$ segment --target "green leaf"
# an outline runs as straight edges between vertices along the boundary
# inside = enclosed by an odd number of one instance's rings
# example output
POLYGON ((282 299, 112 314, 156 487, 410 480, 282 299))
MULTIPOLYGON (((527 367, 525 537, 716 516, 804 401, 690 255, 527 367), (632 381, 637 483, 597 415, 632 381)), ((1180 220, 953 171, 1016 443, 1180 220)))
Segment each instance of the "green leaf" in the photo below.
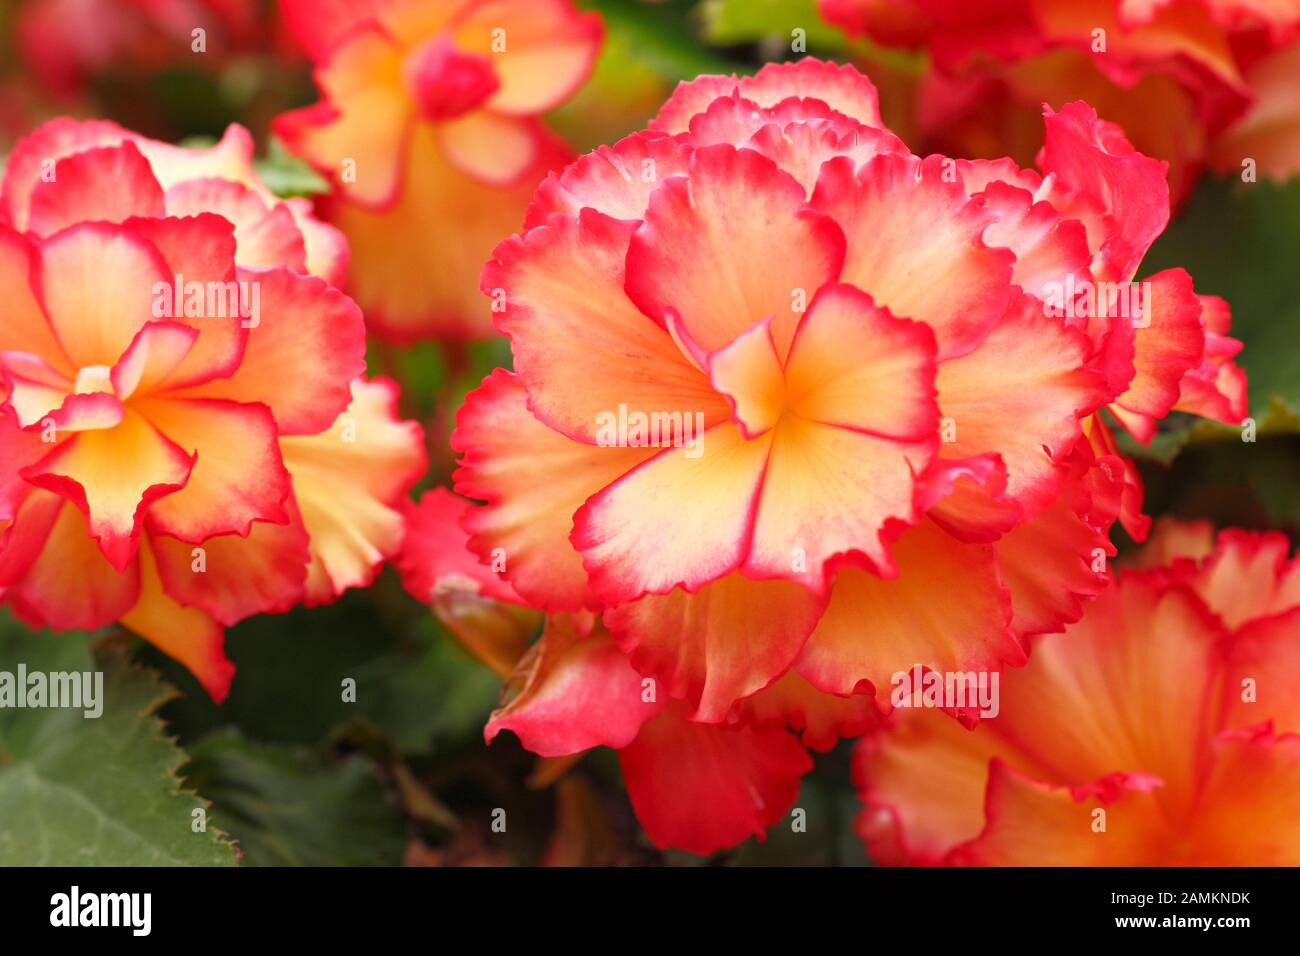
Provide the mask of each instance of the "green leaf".
POLYGON ((701 44, 696 36, 692 3, 680 0, 651 4, 638 0, 586 0, 582 6, 598 10, 604 22, 607 37, 614 40, 633 59, 650 67, 674 82, 693 78, 703 73, 730 73, 749 70, 745 66, 701 44))
POLYGON ((807 53, 824 56, 848 48, 845 34, 824 21, 817 11, 815 0, 704 0, 698 5, 706 39, 715 44, 742 44, 778 39, 785 44, 791 43, 794 29, 803 29, 807 53))
POLYGON ((385 730, 393 744, 402 752, 451 750, 467 742, 481 744, 484 725, 500 698, 501 680, 448 637, 429 612, 426 633, 416 654, 386 654, 357 669, 358 704, 363 714, 385 730))
MULTIPOLYGON (((1160 430, 1149 445, 1141 445, 1119 426, 1113 428, 1120 450, 1131 457, 1169 465, 1186 447, 1225 442, 1243 443, 1243 428, 1238 425, 1231 425, 1180 413, 1173 413, 1160 422, 1160 430)), ((1256 422, 1256 436, 1260 438, 1300 433, 1300 417, 1281 398, 1274 396, 1262 412, 1262 416, 1256 422)))
POLYGON ((334 605, 252 618, 227 631, 226 651, 237 669, 228 699, 218 708, 181 667, 146 646, 140 653, 188 690, 184 697, 169 704, 166 716, 186 741, 197 740, 223 723, 235 723, 251 740, 279 744, 315 745, 327 738, 336 728, 362 716, 374 722, 401 753, 440 752, 470 745, 482 749, 482 728, 500 693, 500 680, 462 651, 442 630, 428 608, 408 598, 391 574, 385 574, 369 589, 351 592, 334 605), (355 680, 356 701, 343 700, 343 681, 355 680))
POLYGON ((312 195, 329 191, 329 183, 304 160, 289 153, 277 138, 272 137, 269 142, 267 157, 253 161, 254 169, 267 187, 276 195, 282 198, 312 195))
POLYGON ((355 754, 334 762, 313 749, 260 744, 247 740, 235 728, 225 728, 202 739, 193 747, 186 777, 213 800, 212 818, 238 842, 246 866, 393 866, 401 863, 406 840, 405 821, 367 759, 355 754))
POLYGON ((28 673, 102 672, 102 713, 98 718, 85 716, 85 708, 0 708, 0 865, 234 865, 237 854, 222 833, 208 823, 205 831, 194 832, 194 811, 208 804, 182 788, 175 771, 187 758, 167 737, 155 711, 176 693, 153 673, 132 665, 120 650, 92 656, 85 633, 33 633, 0 615, 0 670, 16 676, 20 663, 28 673))

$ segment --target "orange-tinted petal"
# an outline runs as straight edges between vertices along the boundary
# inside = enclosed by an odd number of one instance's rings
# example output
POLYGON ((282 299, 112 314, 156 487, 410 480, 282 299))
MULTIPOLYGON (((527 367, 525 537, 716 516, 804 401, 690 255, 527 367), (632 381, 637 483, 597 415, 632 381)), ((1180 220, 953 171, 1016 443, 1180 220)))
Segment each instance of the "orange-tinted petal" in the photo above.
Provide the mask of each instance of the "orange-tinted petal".
MULTIPOLYGON (((748 442, 731 423, 723 423, 697 436, 698 447, 666 448, 596 492, 573 515, 572 543, 581 551, 592 589, 609 605, 625 603, 647 594, 665 594, 681 583, 690 591, 737 569, 746 558, 773 433, 748 442)), ((781 559, 789 569, 791 549, 801 541, 782 542, 781 559)), ((612 449, 591 449, 608 454, 612 449)))
POLYGON ((470 534, 469 549, 499 571, 528 604, 550 611, 574 611, 599 604, 589 591, 580 553, 569 542, 576 512, 588 498, 658 451, 653 448, 602 447, 575 442, 538 421, 527 408, 527 394, 515 374, 498 369, 469 395, 458 413, 451 446, 463 456, 454 478, 456 492, 488 503, 466 516, 465 528, 470 534))
POLYGON ((40 246, 39 291, 55 334, 75 367, 113 366, 130 345, 138 331, 152 318, 157 287, 171 289, 172 272, 155 247, 129 228, 103 223, 82 223, 43 241, 40 246))
POLYGON ((960 458, 991 452, 1000 455, 1008 473, 1007 495, 1016 499, 1031 514, 1053 500, 1061 482, 1059 464, 1082 435, 1081 418, 1097 408, 1105 396, 1101 377, 1086 367, 1091 349, 1086 337, 1044 313, 1041 302, 1030 296, 1019 296, 1001 321, 975 350, 960 358, 939 364, 936 379, 941 414, 951 422, 952 432, 940 449, 944 457, 960 458))
POLYGON ((708 352, 722 348, 759 319, 773 317, 773 337, 783 358, 803 310, 822 286, 838 278, 844 258, 843 233, 830 219, 806 208, 803 187, 764 156, 722 144, 698 149, 691 155, 687 176, 665 179, 652 195, 644 220, 633 235, 627 255, 627 294, 648 317, 662 324, 669 308, 675 310, 692 339, 708 352), (769 251, 779 247, 784 253, 774 259, 769 251))
POLYGON ((805 646, 795 669, 821 691, 848 696, 869 683, 876 693, 878 706, 885 707, 893 675, 920 665, 942 672, 997 671, 1005 664, 1022 664, 1025 652, 1010 631, 1010 605, 992 546, 962 543, 929 520, 905 531, 893 547, 899 575, 886 580, 857 567, 842 567, 835 577, 827 610, 805 646), (936 602, 935 594, 942 592, 944 599, 936 602))
POLYGON ((488 55, 501 86, 486 104, 489 110, 508 115, 535 115, 555 107, 570 96, 590 73, 602 34, 601 20, 595 13, 578 13, 569 0, 490 0, 475 5, 456 23, 453 34, 458 46, 488 55))
POLYGON ((147 540, 139 550, 139 599, 129 611, 122 615, 122 623, 186 667, 218 704, 227 696, 235 667, 224 655, 224 631, 215 620, 199 609, 180 605, 166 594, 161 584, 152 550, 147 540))
POLYGON ((45 458, 24 470, 24 477, 33 484, 54 491, 72 501, 86 516, 90 533, 112 565, 121 572, 134 558, 145 516, 162 499, 185 487, 194 471, 195 459, 147 418, 131 408, 114 427, 83 430, 59 446, 45 458))
POLYGON ((253 521, 287 522, 288 516, 283 504, 291 488, 276 441, 276 426, 266 406, 215 399, 152 398, 134 403, 134 408, 165 437, 196 460, 183 489, 154 503, 149 513, 150 529, 196 544, 213 535, 231 533, 246 535, 253 521))
POLYGON ((1011 296, 1012 252, 988 247, 981 236, 995 216, 968 197, 961 183, 947 175, 938 156, 926 160, 881 154, 855 171, 851 160, 843 156, 823 164, 811 205, 831 215, 847 236, 847 253, 841 279, 858 287, 893 314, 928 324, 936 336, 940 360, 961 356, 973 350, 1003 316, 1011 296), (919 221, 929 224, 925 230, 914 228, 919 221))
POLYGON ((240 283, 249 283, 249 295, 256 288, 261 313, 243 320, 250 325, 243 360, 232 376, 207 382, 186 393, 190 397, 264 403, 271 409, 280 435, 313 435, 327 428, 349 403, 349 383, 364 370, 364 322, 360 311, 353 301, 317 277, 301 275, 283 267, 262 271, 240 271, 240 283), (291 367, 293 375, 284 374, 291 367))
POLYGON ((332 600, 347 588, 369 584, 382 562, 398 551, 405 528, 400 503, 427 466, 422 430, 416 423, 399 419, 397 412, 398 387, 389 379, 356 379, 351 383, 351 401, 329 428, 317 435, 281 437, 280 448, 293 481, 294 495, 310 539, 311 559, 307 582, 307 601, 314 604, 332 600))
POLYGON ((664 694, 685 699, 695 707, 692 720, 712 723, 722 721, 735 701, 766 687, 792 664, 820 616, 825 603, 796 583, 785 581, 754 581, 733 572, 707 584, 693 594, 679 588, 663 596, 650 595, 604 612, 604 621, 637 670, 660 680, 664 694))
POLYGON ((482 274, 483 291, 503 304, 494 317, 498 329, 510 337, 515 369, 528 392, 529 406, 539 418, 573 438, 591 442, 600 430, 603 415, 617 414, 620 406, 648 415, 658 412, 681 415, 702 412, 710 425, 730 417, 725 403, 714 394, 705 375, 688 361, 668 334, 635 307, 624 292, 624 262, 634 224, 617 221, 589 210, 576 217, 556 216, 543 226, 499 244, 482 274))
POLYGON ((116 620, 135 603, 141 588, 139 562, 129 562, 122 571, 115 570, 88 532, 85 517, 72 503, 43 490, 30 494, 19 509, 0 551, 0 587, 18 615, 40 625, 63 629, 95 630, 116 620))
POLYGON ((764 730, 788 728, 801 733, 802 743, 808 748, 821 752, 830 751, 841 738, 859 736, 876 725, 879 718, 872 698, 864 693, 844 697, 823 693, 792 669, 757 694, 737 702, 734 711, 736 721, 764 730))

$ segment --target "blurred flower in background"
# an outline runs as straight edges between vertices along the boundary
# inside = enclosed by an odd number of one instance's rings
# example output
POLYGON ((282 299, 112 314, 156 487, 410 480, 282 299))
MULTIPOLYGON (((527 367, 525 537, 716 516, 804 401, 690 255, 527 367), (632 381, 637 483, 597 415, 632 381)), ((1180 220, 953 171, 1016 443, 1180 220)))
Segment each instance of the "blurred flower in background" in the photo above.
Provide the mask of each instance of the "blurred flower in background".
POLYGON ((1179 0, 1157 4, 1102 0, 999 0, 987 3, 957 3, 934 0, 818 0, 822 15, 854 37, 866 37, 887 48, 924 50, 930 56, 909 104, 923 142, 916 147, 974 156, 1008 155, 1027 163, 1041 143, 1036 122, 1041 105, 1084 99, 1108 120, 1121 124, 1139 151, 1170 162, 1169 181, 1175 205, 1181 202, 1204 167, 1240 175, 1247 164, 1251 174, 1282 179, 1300 172, 1300 4, 1236 2, 1232 0, 1179 0))
POLYGON ((599 17, 579 13, 569 0, 463 0, 400 0, 394 3, 325 3, 284 0, 285 17, 313 59, 322 102, 278 117, 274 128, 291 150, 304 156, 333 183, 334 196, 319 203, 324 214, 348 235, 355 265, 350 290, 365 310, 372 329, 386 338, 408 342, 418 338, 474 339, 491 334, 475 284, 481 263, 500 236, 516 228, 537 181, 572 158, 568 148, 536 118, 571 95, 592 70, 601 36, 599 17))
MULTIPOLYGON (((6 69, 0 70, 0 102, 24 112, 26 128, 55 114, 108 115, 128 119, 133 129, 159 138, 174 139, 190 136, 214 136, 236 118, 261 137, 271 116, 306 92, 302 77, 303 55, 283 28, 272 0, 18 0, 6 6, 0 32, 14 51, 6 69)), ((24 131, 24 124, 5 125, 11 141, 24 131)))

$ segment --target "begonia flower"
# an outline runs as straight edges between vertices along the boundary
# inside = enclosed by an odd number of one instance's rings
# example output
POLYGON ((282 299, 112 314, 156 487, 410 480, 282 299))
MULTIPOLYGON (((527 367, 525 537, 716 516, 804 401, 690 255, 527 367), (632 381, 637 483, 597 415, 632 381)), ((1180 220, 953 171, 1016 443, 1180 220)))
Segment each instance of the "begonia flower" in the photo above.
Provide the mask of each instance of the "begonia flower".
POLYGON ((866 807, 857 824, 872 857, 880 863, 1017 865, 1296 865, 1300 858, 1300 563, 1282 534, 1224 530, 1216 539, 1208 523, 1160 523, 1138 569, 1126 569, 1063 634, 1035 638, 1029 664, 1002 684, 999 714, 970 730, 932 710, 900 708, 856 750, 855 775, 866 807))
POLYGON ((919 664, 938 671, 995 670, 1024 663, 1028 635, 1058 630, 1107 584, 1108 527, 1121 511, 1137 521, 1136 489, 1095 414, 1108 404, 1155 418, 1186 400, 1185 377, 1208 389, 1203 303, 1181 269, 1156 276, 1121 315, 1110 308, 1169 217, 1160 164, 1124 147, 1120 133, 1081 103, 1048 114, 1042 173, 1010 164, 914 157, 879 121, 875 89, 857 70, 811 60, 764 67, 754 78, 702 77, 679 88, 647 130, 588 155, 541 185, 522 234, 499 245, 481 278, 499 329, 510 338, 515 372, 495 371, 462 407, 452 445, 462 456, 455 491, 487 504, 465 516, 471 549, 486 563, 504 556, 503 576, 526 605, 553 613, 596 613, 635 671, 652 678, 699 723, 725 723, 741 703, 792 674, 824 695, 873 694, 885 710, 891 676, 919 664), (1092 284, 1110 290, 1089 305, 1068 291, 1092 284))
POLYGON ((0 226, 0 283, 7 305, 0 327, 0 588, 17 615, 40 627, 94 629, 119 621, 188 667, 217 700, 225 696, 234 669, 223 653, 223 629, 252 614, 332 601, 345 588, 367 584, 404 533, 399 501, 424 468, 424 450, 419 426, 397 420, 395 384, 364 379, 364 326, 359 308, 328 282, 340 275, 347 251, 336 231, 314 219, 306 205, 276 200, 253 176, 248 134, 235 126, 211 149, 185 150, 132 135, 112 123, 59 120, 46 124, 17 145, 6 166, 2 200, 7 225, 0 226))
POLYGON ((474 279, 494 243, 517 228, 539 179, 571 158, 568 148, 536 118, 569 97, 589 73, 601 38, 599 17, 577 11, 569 0, 402 0, 390 3, 327 3, 286 0, 281 5, 290 26, 315 62, 320 103, 279 116, 274 129, 287 145, 331 179, 335 192, 320 203, 323 214, 347 235, 355 262, 350 289, 377 333, 400 342, 430 336, 455 339, 482 338, 491 335, 474 279))
POLYGON ((925 50, 930 57, 915 88, 914 110, 921 134, 937 148, 981 151, 990 155, 1036 148, 1042 141, 1036 130, 1040 104, 1085 99, 1107 119, 1120 124, 1142 152, 1167 161, 1174 203, 1180 202, 1207 164, 1219 172, 1284 179, 1300 171, 1300 120, 1294 107, 1300 92, 1300 72, 1295 67, 1300 48, 1300 6, 1293 3, 1243 3, 1236 0, 1174 0, 1155 4, 1118 0, 1009 0, 993 3, 956 4, 940 0, 818 0, 821 15, 853 37, 865 36, 887 47, 925 50))

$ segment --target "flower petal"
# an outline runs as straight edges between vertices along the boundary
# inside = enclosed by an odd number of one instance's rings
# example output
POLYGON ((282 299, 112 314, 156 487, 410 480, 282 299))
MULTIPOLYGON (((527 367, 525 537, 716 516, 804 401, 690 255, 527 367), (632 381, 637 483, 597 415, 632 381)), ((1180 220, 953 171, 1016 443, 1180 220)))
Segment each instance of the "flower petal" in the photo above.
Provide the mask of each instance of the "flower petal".
POLYGON ((1159 786, 1144 776, 1119 774, 1101 779, 1091 786, 1074 790, 1033 779, 994 759, 990 767, 987 794, 987 825, 979 837, 957 849, 949 861, 964 865, 1027 866, 1132 866, 1161 859, 1171 836, 1152 789, 1159 786), (1093 829, 1096 808, 1105 808, 1106 829, 1100 833, 1093 829))
POLYGON ((292 496, 285 505, 291 513, 291 522, 282 525, 256 521, 245 538, 232 534, 210 537, 198 545, 159 534, 151 535, 150 540, 161 585, 167 596, 188 608, 200 609, 222 626, 231 626, 256 613, 282 613, 301 601, 310 553, 307 535, 292 496))
POLYGON ((733 711, 738 722, 764 732, 787 727, 802 734, 801 740, 804 746, 819 752, 828 752, 843 738, 856 737, 877 725, 879 717, 871 695, 857 694, 846 697, 823 693, 796 672, 791 669, 757 694, 737 702, 733 711))
MULTIPOLYGON (((737 569, 746 557, 754 525, 757 501, 772 444, 770 434, 748 442, 734 426, 728 423, 713 427, 697 437, 699 444, 692 448, 666 448, 595 493, 574 514, 571 541, 582 554, 592 590, 608 605, 627 603, 647 594, 665 594, 681 583, 690 591, 737 569)), ((781 560, 788 569, 791 544, 782 543, 781 560)))
POLYGON ((783 816, 797 795, 800 779, 813 763, 792 734, 784 731, 762 732, 689 722, 679 707, 668 707, 643 726, 635 741, 618 753, 631 804, 651 841, 660 848, 672 847, 703 855, 734 845, 751 835, 760 835, 783 816))
POLYGON ((311 561, 307 583, 307 603, 316 604, 332 600, 348 588, 370 584, 381 562, 392 556, 400 545, 406 526, 399 506, 428 465, 421 428, 415 423, 398 419, 397 408, 398 388, 391 380, 381 378, 370 381, 358 378, 351 383, 352 400, 329 429, 315 435, 280 438, 280 446, 285 464, 293 478, 294 494, 311 542, 311 561))
MULTIPOLYGON (((1136 323, 1134 364, 1135 374, 1128 387, 1115 401, 1131 413, 1159 418, 1167 414, 1179 399, 1180 383, 1186 374, 1200 368, 1205 356, 1205 334, 1201 319, 1201 301, 1192 288, 1191 277, 1182 269, 1164 270, 1137 285, 1142 313, 1136 323)), ((1127 321, 1132 317, 1117 317, 1111 321, 1127 321)))
POLYGON ((152 318, 157 286, 171 288, 172 273, 156 248, 129 228, 102 223, 81 223, 43 241, 40 246, 39 289, 53 329, 75 369, 98 365, 111 366, 123 355, 141 328, 152 318))
POLYGON ((690 148, 671 137, 636 131, 611 146, 600 146, 580 157, 561 171, 553 172, 541 183, 525 217, 525 230, 544 225, 553 212, 576 216, 584 209, 589 207, 615 219, 640 220, 644 216, 651 194, 665 177, 687 173, 690 148))
POLYGON ((1093 109, 1082 102, 1065 103, 1058 113, 1045 106, 1045 139, 1038 165, 1054 182, 1052 202, 1068 214, 1083 221, 1088 230, 1090 246, 1096 251, 1110 243, 1098 279, 1128 281, 1154 239, 1162 233, 1169 220, 1169 189, 1165 176, 1165 164, 1136 152, 1115 126, 1099 119, 1093 109), (1059 194, 1072 191, 1077 198, 1064 202, 1059 194))
POLYGON ((527 394, 515 374, 498 369, 469 395, 457 415, 457 427, 451 438, 452 447, 463 456, 453 477, 457 493, 488 502, 467 515, 463 526, 470 535, 469 548, 483 561, 502 566, 501 575, 529 605, 551 611, 577 611, 585 606, 596 607, 600 604, 589 591, 581 556, 568 541, 575 513, 589 497, 655 453, 658 449, 603 447, 575 442, 538 421, 527 408, 527 394))
POLYGON ((315 80, 325 99, 320 103, 276 116, 274 130, 293 152, 306 157, 349 198, 375 208, 391 203, 399 188, 406 159, 406 145, 415 110, 403 86, 401 51, 384 29, 374 24, 354 31, 333 48, 326 61, 315 70, 315 80))
POLYGON ((526 672, 526 683, 508 703, 492 713, 483 733, 489 743, 504 729, 516 734, 525 748, 543 757, 566 756, 598 746, 625 747, 636 737, 643 724, 661 711, 662 703, 654 694, 646 695, 642 676, 629 665, 628 660, 608 636, 600 632, 584 637, 577 632, 569 615, 549 616, 544 633, 521 666, 526 672))
POLYGON ((952 426, 940 451, 945 458, 961 458, 992 452, 1000 456, 1008 472, 1007 496, 1015 498, 1030 515, 1054 500, 1061 480, 1058 465, 1082 436, 1081 418, 1095 410, 1106 397, 1103 379, 1087 367, 1091 346, 1083 335, 1044 313, 1040 300, 1024 295, 1016 297, 1004 318, 972 353, 939 365, 936 379, 941 413, 952 426))
POLYGON ((1076 621, 1082 612, 1082 600, 1103 591, 1109 580, 1107 560, 1115 552, 1107 533, 1118 509, 1118 490, 1123 480, 1123 464, 1117 459, 1103 459, 1092 468, 1108 494, 1095 498, 1084 477, 1072 474, 1064 478, 1058 499, 1030 519, 1013 528, 994 543, 1006 586, 1011 592, 1014 611, 1013 630, 1020 636, 1058 631, 1067 622, 1076 621))
POLYGON ((154 555, 146 539, 139 550, 139 599, 122 618, 122 623, 188 669, 218 704, 227 696, 235 668, 224 654, 224 631, 212 618, 199 609, 181 606, 166 594, 159 578, 154 555))
POLYGON ((0 352, 14 351, 29 353, 38 357, 70 380, 75 377, 77 369, 66 356, 43 309, 36 296, 34 288, 37 276, 38 262, 36 250, 28 239, 0 223, 0 298, 5 304, 5 321, 0 324, 0 352))
POLYGON ((46 458, 24 470, 23 475, 31 483, 63 495, 85 513, 90 533, 114 568, 121 572, 135 556, 145 516, 159 501, 185 487, 195 467, 195 456, 186 452, 135 409, 128 409, 119 423, 110 428, 84 430, 55 448, 46 458))
POLYGON ((658 412, 705 415, 706 426, 731 417, 726 404, 714 394, 705 375, 692 365, 667 333, 635 308, 624 292, 624 261, 634 224, 617 221, 593 211, 584 211, 577 217, 555 216, 546 224, 500 244, 482 273, 481 288, 503 307, 494 317, 498 329, 510 338, 515 369, 528 392, 529 407, 546 423, 576 440, 595 441, 603 415, 616 414, 620 406, 648 415, 658 412))
POLYGON ((967 196, 961 184, 947 175, 940 156, 923 160, 886 154, 873 158, 855 172, 851 159, 838 157, 823 164, 811 205, 833 217, 847 235, 847 253, 841 279, 865 292, 894 315, 926 323, 934 331, 941 361, 971 352, 1003 316, 1009 303, 1014 256, 1009 250, 989 248, 981 237, 995 216, 967 196), (922 231, 914 227, 920 221, 928 224, 922 231))
POLYGON ((1204 809, 1193 817, 1186 842, 1194 848, 1192 853, 1174 860, 1185 865, 1248 866, 1296 866, 1300 859, 1300 750, 1300 737, 1293 734, 1277 737, 1266 734, 1232 734, 1214 741, 1214 764, 1205 785, 1204 809))
POLYGON ((47 236, 81 222, 94 221, 120 223, 133 216, 158 217, 164 214, 163 194, 148 162, 135 145, 128 140, 118 145, 90 149, 60 159, 55 166, 52 179, 40 181, 32 191, 28 231, 39 236, 47 236))
POLYGON ((350 291, 364 311, 368 328, 391 340, 404 343, 432 336, 463 340, 490 337, 492 314, 479 293, 476 280, 495 246, 517 228, 538 181, 550 170, 567 164, 573 153, 558 137, 546 136, 534 167, 515 185, 504 187, 478 181, 450 164, 437 145, 434 126, 420 123, 412 133, 409 158, 396 202, 379 212, 345 200, 318 200, 324 214, 346 235, 351 247, 350 291), (454 228, 429 230, 430 221, 455 224, 454 228), (430 274, 442 277, 438 283, 428 282, 430 274))
POLYGON ((701 587, 695 594, 678 588, 663 596, 651 595, 604 612, 604 623, 636 669, 659 680, 668 696, 686 699, 695 709, 691 720, 713 724, 724 719, 734 702, 766 687, 790 666, 815 626, 825 604, 798 584, 785 581, 754 581, 733 572, 701 587))
POLYGON ((1281 532, 1250 532, 1237 529, 1225 529, 1217 538, 1213 552, 1199 567, 1183 576, 1186 581, 1229 628, 1235 629, 1252 620, 1284 612, 1300 605, 1300 556, 1288 559, 1289 541, 1281 532))
POLYGON ((208 295, 219 293, 223 303, 238 295, 234 257, 236 246, 232 224, 219 215, 203 213, 191 218, 131 219, 126 225, 161 252, 169 268, 166 294, 155 300, 151 318, 164 318, 198 329, 199 335, 187 356, 168 378, 168 387, 177 388, 231 375, 238 366, 244 353, 248 332, 235 309, 217 310, 225 314, 211 314, 207 304, 208 295), (202 291, 201 305, 189 296, 196 288, 202 291), (182 283, 178 288, 175 277, 180 275, 182 283))
POLYGON ((835 223, 805 207, 803 186, 758 153, 721 144, 696 150, 690 158, 688 175, 665 179, 651 196, 645 218, 632 237, 627 256, 627 294, 648 317, 663 325, 668 308, 677 311, 691 337, 707 352, 724 347, 759 319, 773 317, 773 336, 783 357, 803 309, 819 288, 838 277, 844 255, 843 235, 835 223), (778 258, 769 254, 774 247, 783 250, 778 258))
POLYGON ((916 475, 924 470, 934 455, 937 440, 904 442, 807 420, 795 414, 787 414, 772 432, 771 447, 753 520, 752 542, 741 570, 755 577, 783 577, 799 581, 816 593, 825 593, 831 559, 845 555, 857 556, 881 573, 889 573, 893 566, 888 543, 902 528, 918 520, 916 475))
POLYGON ((1203 751, 1215 723, 1216 678, 1222 659, 1223 627, 1186 588, 1171 588, 1160 578, 1126 572, 1088 605, 1086 613, 1062 635, 1042 637, 1034 643, 1029 665, 1019 679, 1005 681, 1001 691, 1001 712, 992 728, 1028 760, 1053 769, 1056 782, 1079 787, 1119 769, 1152 773, 1166 783, 1157 798, 1175 820, 1193 807, 1203 751))
POLYGON ((402 548, 394 564, 408 593, 423 603, 431 603, 441 583, 454 579, 463 587, 494 601, 518 604, 524 603, 508 582, 469 550, 467 533, 461 523, 477 507, 444 487, 436 487, 422 494, 418 503, 407 507, 407 525, 402 548))
POLYGON ((243 320, 250 325, 243 359, 234 375, 204 383, 185 393, 189 397, 265 403, 273 413, 280 435, 314 435, 329 427, 350 401, 349 383, 364 371, 364 321, 356 303, 317 277, 301 275, 281 266, 267 271, 240 272, 240 283, 249 282, 250 295, 256 295, 260 313, 243 320))
POLYGON ((706 75, 680 84, 650 124, 651 129, 674 133, 685 132, 692 117, 704 111, 716 98, 735 92, 763 107, 771 107, 792 97, 818 99, 833 109, 869 126, 881 126, 877 91, 868 78, 852 66, 835 64, 808 57, 794 63, 767 64, 751 77, 706 75))
POLYGON ((935 400, 935 341, 930 329, 918 323, 894 318, 887 310, 877 307, 869 296, 846 284, 823 287, 816 295, 796 331, 785 366, 786 402, 792 412, 806 419, 903 441, 924 441, 935 433, 940 412, 935 400))
POLYGON ((856 567, 841 567, 832 586, 829 605, 795 665, 798 672, 821 691, 847 696, 872 685, 880 708, 887 709, 887 692, 895 675, 919 665, 942 672, 1000 671, 1004 664, 1021 665, 1026 653, 1009 629, 1011 607, 992 546, 962 543, 928 520, 904 532, 893 547, 898 576, 887 580, 856 567), (945 596, 941 603, 934 599, 939 591, 945 596))
POLYGON ((978 836, 984 825, 984 799, 991 758, 1006 751, 1005 745, 982 724, 974 731, 944 713, 933 710, 898 710, 892 714, 885 731, 866 737, 853 751, 853 779, 865 807, 855 826, 873 860, 882 864, 938 865, 953 848, 978 836))
POLYGON ((465 175, 489 184, 505 186, 518 182, 536 163, 541 147, 541 132, 535 121, 495 115, 485 110, 475 110, 460 117, 438 124, 436 128, 439 144, 447 160, 465 175))
POLYGON ((536 115, 555 107, 568 98, 590 74, 603 33, 600 17, 593 13, 578 13, 570 0, 492 0, 474 5, 456 24, 453 35, 459 47, 489 55, 501 87, 486 103, 488 109, 507 115, 536 115), (505 33, 503 50, 495 42, 498 29, 505 33))
POLYGON ((138 563, 129 561, 121 571, 115 570, 89 534, 84 516, 71 502, 45 491, 37 491, 28 496, 16 515, 0 553, 0 588, 19 616, 36 624, 61 629, 95 630, 113 622, 135 604, 142 585, 138 563))
POLYGON ((8 222, 18 231, 26 231, 32 194, 47 173, 53 171, 50 165, 61 157, 80 150, 119 143, 129 135, 121 126, 106 120, 81 121, 66 117, 58 117, 43 124, 19 140, 7 158, 4 175, 3 204, 8 222))
POLYGON ((199 334, 198 330, 188 325, 170 321, 156 322, 145 324, 110 372, 115 395, 124 401, 137 393, 148 395, 158 390, 189 355, 199 334))
POLYGON ((214 535, 232 533, 246 537, 254 520, 283 524, 290 520, 283 504, 291 489, 277 444, 275 422, 266 406, 211 399, 150 398, 132 405, 156 429, 195 459, 189 479, 180 491, 154 503, 149 513, 150 530, 197 544, 214 535))
POLYGON ((1270 720, 1277 733, 1300 734, 1300 695, 1297 691, 1297 676, 1300 670, 1300 605, 1287 611, 1249 621, 1233 634, 1224 675, 1224 726, 1234 728, 1253 726, 1270 720))

